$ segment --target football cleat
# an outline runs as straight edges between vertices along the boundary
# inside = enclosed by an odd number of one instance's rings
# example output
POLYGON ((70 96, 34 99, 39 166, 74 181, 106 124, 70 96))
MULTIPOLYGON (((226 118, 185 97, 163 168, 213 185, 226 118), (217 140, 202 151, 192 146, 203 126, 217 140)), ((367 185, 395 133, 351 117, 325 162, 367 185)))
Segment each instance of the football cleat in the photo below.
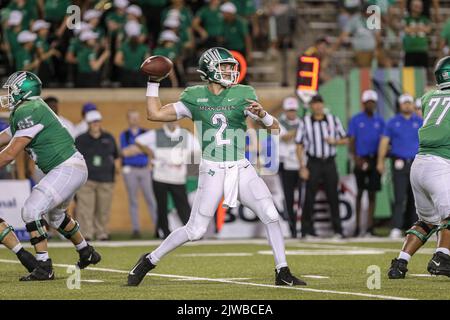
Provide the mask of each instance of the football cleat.
POLYGON ((388 275, 389 279, 404 279, 408 271, 407 267, 408 261, 407 261, 403 259, 397 259, 397 258, 392 260, 391 265, 391 266, 388 271, 388 275))
POLYGON ((78 262, 77 261, 77 266, 81 269, 83 269, 92 264, 96 264, 101 261, 101 255, 97 252, 95 250, 92 246, 89 245, 79 251, 79 256, 80 258, 78 262))
POLYGON ((292 275, 288 267, 282 267, 278 273, 276 269, 275 272, 275 285, 282 286, 289 286, 306 285, 306 282, 303 281, 292 275))
POLYGON ((155 264, 154 266, 147 257, 150 253, 145 253, 147 254, 142 255, 138 261, 129 273, 128 276, 128 280, 127 285, 130 286, 138 286, 142 281, 147 273, 151 270, 155 268, 155 264))
POLYGON ((20 251, 18 251, 16 255, 18 259, 22 264, 30 273, 38 266, 38 262, 34 256, 29 252, 22 248, 20 251))
POLYGON ((430 274, 435 275, 443 275, 449 277, 450 277, 450 256, 444 253, 440 252, 436 252, 433 256, 428 265, 427 269, 430 274))
POLYGON ((49 259, 45 261, 37 261, 37 267, 29 274, 20 278, 20 281, 41 281, 54 280, 54 272, 52 267, 52 263, 51 259, 49 259))

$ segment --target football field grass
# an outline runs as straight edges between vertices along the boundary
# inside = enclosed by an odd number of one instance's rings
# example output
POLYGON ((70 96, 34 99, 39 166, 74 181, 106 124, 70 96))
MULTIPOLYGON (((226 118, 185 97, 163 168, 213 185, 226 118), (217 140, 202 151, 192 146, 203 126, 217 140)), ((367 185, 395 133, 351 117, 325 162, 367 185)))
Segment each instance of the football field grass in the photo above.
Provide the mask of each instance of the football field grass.
POLYGON ((391 259, 397 256, 401 243, 380 239, 373 241, 327 241, 310 242, 287 240, 286 245, 291 271, 309 284, 305 287, 274 287, 273 260, 270 249, 263 238, 259 240, 202 241, 183 246, 171 253, 147 276, 139 287, 124 287, 128 272, 142 253, 150 251, 158 245, 157 241, 93 243, 104 258, 99 264, 81 271, 80 289, 69 289, 67 283, 74 285, 74 273, 68 273, 68 267, 76 263, 78 255, 67 243, 53 242, 49 249, 54 265, 56 276, 55 281, 24 283, 17 280, 27 272, 18 264, 13 254, 4 248, 0 249, 0 299, 205 299, 293 299, 297 300, 316 299, 450 299, 450 277, 429 277, 426 268, 436 242, 431 241, 410 261, 408 277, 403 280, 389 280, 386 275, 391 259), (379 267, 380 273, 379 282, 376 274, 379 267))

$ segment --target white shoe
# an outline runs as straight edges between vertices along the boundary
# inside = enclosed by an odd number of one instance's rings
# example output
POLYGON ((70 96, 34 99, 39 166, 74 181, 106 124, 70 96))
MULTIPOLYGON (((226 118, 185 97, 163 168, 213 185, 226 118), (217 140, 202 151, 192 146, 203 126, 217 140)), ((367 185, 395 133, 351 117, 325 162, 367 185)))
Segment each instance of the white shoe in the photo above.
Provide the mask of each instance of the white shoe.
POLYGON ((393 228, 390 233, 389 237, 392 239, 401 239, 403 238, 403 234, 402 230, 401 230, 397 228, 393 228))

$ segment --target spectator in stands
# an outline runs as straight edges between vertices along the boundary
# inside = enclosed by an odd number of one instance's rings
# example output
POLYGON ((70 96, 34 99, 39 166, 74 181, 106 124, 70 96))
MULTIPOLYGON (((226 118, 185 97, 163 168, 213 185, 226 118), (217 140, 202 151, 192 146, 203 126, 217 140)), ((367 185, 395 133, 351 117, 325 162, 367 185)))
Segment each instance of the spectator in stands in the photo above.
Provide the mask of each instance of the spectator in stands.
POLYGON ((192 23, 192 13, 188 8, 184 6, 184 1, 174 1, 170 11, 168 7, 162 14, 163 21, 162 21, 164 29, 168 29, 174 31, 180 39, 179 45, 180 49, 180 54, 187 54, 191 53, 195 46, 193 33, 191 25, 192 23))
POLYGON ((89 25, 89 29, 98 34, 100 39, 103 39, 105 36, 105 31, 101 25, 100 24, 100 18, 102 17, 102 13, 100 10, 90 9, 83 14, 83 20, 89 25))
POLYGON ((75 142, 77 148, 84 157, 88 168, 88 181, 77 191, 77 205, 76 214, 81 227, 84 230, 85 238, 91 240, 95 238, 101 241, 109 239, 108 225, 112 200, 116 169, 119 165, 115 163, 119 157, 118 150, 113 136, 102 129, 101 123, 102 117, 98 111, 94 110, 86 113, 86 121, 89 127, 88 132, 78 137, 75 142))
POLYGON ((56 80, 60 83, 65 83, 67 79, 67 66, 64 62, 64 58, 67 51, 72 33, 68 28, 68 16, 67 9, 73 2, 69 0, 41 0, 44 4, 43 10, 44 12, 44 20, 51 24, 50 33, 53 37, 50 41, 55 42, 56 49, 61 52, 61 58, 54 56, 56 80))
POLYGON ((73 123, 69 120, 59 114, 59 101, 56 97, 52 96, 47 96, 49 97, 44 98, 44 100, 47 104, 59 118, 72 137, 75 139, 76 135, 75 127, 73 123))
POLYGON ((87 123, 85 118, 87 113, 94 110, 97 110, 97 106, 94 104, 89 102, 85 104, 84 104, 81 111, 82 119, 80 122, 75 125, 75 137, 77 137, 87 132, 88 130, 88 123, 87 123))
POLYGON ((140 87, 144 86, 147 80, 145 76, 140 71, 140 65, 146 58, 150 56, 148 46, 139 41, 140 31, 140 24, 134 21, 129 21, 125 26, 125 30, 126 38, 119 48, 115 56, 114 61, 115 65, 119 68, 121 87, 140 87))
POLYGON ((185 5, 185 0, 172 0, 171 5, 163 10, 161 16, 161 22, 164 26, 164 22, 169 18, 173 18, 179 21, 181 30, 186 30, 191 28, 193 17, 191 9, 185 5))
POLYGON ((153 223, 157 226, 157 209, 155 197, 153 190, 151 172, 149 165, 149 157, 134 145, 137 137, 148 131, 140 126, 140 113, 136 110, 129 110, 127 114, 127 118, 129 126, 127 130, 123 131, 120 135, 120 147, 125 156, 122 159, 122 171, 128 195, 129 207, 129 213, 132 221, 133 231, 133 238, 140 238, 140 231, 138 209, 138 193, 141 189, 147 204, 148 211, 150 212, 153 223), (126 148, 133 146, 139 150, 131 156, 126 156, 126 148))
POLYGON ((90 30, 88 30, 81 33, 80 40, 82 43, 79 50, 76 54, 77 64, 77 68, 76 87, 99 87, 101 82, 101 68, 103 67, 110 55, 109 49, 104 49, 102 53, 99 55, 100 48, 98 42, 98 34, 90 30))
POLYGON ((10 12, 7 20, 3 30, 3 49, 7 54, 10 65, 14 70, 15 66, 15 55, 21 48, 21 47, 18 41, 18 36, 22 29, 21 23, 23 18, 23 14, 19 11, 15 10, 10 12))
POLYGON ((77 52, 81 49, 82 43, 78 37, 85 31, 90 30, 90 26, 87 22, 82 21, 77 29, 74 30, 74 36, 70 40, 68 48, 65 57, 65 61, 67 62, 68 78, 68 82, 69 80, 68 86, 72 87, 75 81, 77 72, 77 63, 76 56, 77 52))
POLYGON ((107 27, 108 32, 111 36, 115 36, 119 31, 121 31, 126 22, 126 9, 129 4, 129 0, 114 0, 113 5, 114 3, 114 11, 112 11, 107 15, 105 19, 107 27))
POLYGON ((159 35, 161 31, 161 13, 164 8, 168 3, 168 0, 136 0, 137 4, 139 4, 143 11, 145 18, 146 16, 146 21, 147 25, 146 26, 150 33, 152 44, 156 44, 159 35))
POLYGON ((258 18, 256 14, 257 10, 256 8, 255 1, 253 0, 231 0, 232 3, 236 6, 237 10, 237 14, 247 20, 250 24, 252 33, 252 37, 256 38, 259 36, 260 32, 258 21, 258 18))
POLYGON ((200 8, 193 20, 193 28, 195 32, 197 32, 200 37, 201 46, 209 48, 219 46, 223 45, 224 27, 223 15, 220 11, 220 0, 210 0, 209 3, 200 8))
MULTIPOLYGON (((279 146, 280 162, 279 173, 281 178, 283 189, 285 202, 285 206, 289 223, 292 238, 297 238, 297 213, 294 209, 294 195, 297 190, 300 195, 300 181, 298 173, 300 168, 296 154, 296 145, 294 140, 300 121, 298 114, 299 104, 298 99, 294 97, 288 97, 283 100, 283 112, 279 118, 280 128, 280 137, 279 146)), ((297 209, 300 205, 300 200, 297 205, 297 209)))
MULTIPOLYGON (((429 19, 433 19, 436 23, 440 22, 441 18, 440 13, 439 15, 440 9, 439 0, 423 0, 423 9, 422 14, 428 18, 429 19), (433 16, 432 18, 431 11, 431 6, 433 9, 433 16)), ((406 12, 407 10, 410 14, 412 11, 411 5, 413 0, 400 0, 398 1, 401 12, 406 12)))
POLYGON ((405 66, 423 67, 428 68, 428 52, 429 48, 428 41, 428 36, 432 30, 431 27, 429 18, 423 15, 423 4, 422 0, 413 0, 411 3, 411 12, 403 20, 404 25, 403 48, 405 53, 404 62, 405 66))
POLYGON ((20 11, 23 15, 23 19, 21 20, 21 24, 22 30, 27 30, 30 28, 33 21, 39 19, 39 12, 37 11, 42 11, 42 5, 41 7, 42 2, 37 0, 13 0, 7 5, 6 9, 13 11, 15 10, 20 11))
POLYGON ((188 130, 181 129, 175 121, 170 123, 165 123, 161 129, 151 130, 136 138, 136 144, 148 152, 154 154, 153 180, 154 190, 157 202, 158 212, 158 228, 162 233, 162 237, 166 238, 170 233, 167 216, 168 212, 168 194, 172 196, 179 217, 183 225, 188 222, 191 208, 188 201, 186 188, 187 172, 187 164, 190 158, 191 153, 195 151, 199 151, 200 147, 196 144, 197 140, 193 136, 188 130))
POLYGON ((336 151, 336 145, 347 144, 346 134, 339 119, 333 115, 325 113, 323 97, 316 95, 311 98, 310 105, 311 113, 304 116, 299 126, 295 140, 297 147, 297 155, 300 169, 299 174, 302 179, 306 181, 304 209, 302 215, 302 237, 312 237, 316 236, 313 217, 315 198, 320 184, 322 183, 330 209, 332 226, 335 234, 335 238, 340 239, 344 238, 339 211, 338 186, 339 179, 335 161, 336 151), (305 161, 305 154, 307 155, 308 161, 305 161))
POLYGON ((413 194, 410 181, 410 171, 412 163, 418 151, 419 145, 418 131, 422 124, 422 119, 415 114, 414 98, 408 94, 404 94, 399 97, 399 113, 390 119, 387 123, 379 147, 377 169, 381 175, 385 172, 385 158, 388 153, 392 160, 391 167, 394 190, 394 204, 392 220, 392 229, 389 236, 394 239, 398 239, 403 238, 402 230, 410 227, 417 219, 416 211, 413 194))
POLYGON ((338 3, 339 10, 340 12, 338 16, 338 25, 340 30, 343 31, 346 29, 347 25, 354 14, 355 14, 360 10, 361 4, 361 0, 339 0, 338 3))
POLYGON ((372 30, 367 27, 366 19, 372 14, 367 11, 367 5, 365 5, 360 13, 356 13, 350 18, 343 31, 334 45, 332 50, 334 51, 351 36, 352 47, 355 53, 355 62, 358 67, 363 68, 371 67, 373 59, 377 57, 380 63, 383 64, 382 57, 381 44, 380 31, 375 29, 372 30))
POLYGON ((17 70, 21 70, 30 71, 36 74, 40 65, 40 61, 36 53, 35 42, 37 38, 37 35, 27 30, 26 30, 19 33, 18 38, 18 43, 21 45, 18 51, 15 55, 16 63, 15 65, 17 70))
POLYGON ((329 65, 329 61, 330 61, 329 57, 330 51, 329 42, 326 37, 321 37, 316 40, 313 46, 310 47, 305 50, 302 55, 305 56, 310 56, 318 58, 320 62, 319 75, 319 85, 331 79, 332 75, 330 74, 329 65))
POLYGON ((54 67, 52 57, 61 57, 61 53, 55 48, 50 46, 48 40, 49 30, 50 24, 43 20, 36 20, 33 24, 32 31, 37 33, 38 37, 36 43, 37 54, 40 60, 40 66, 38 71, 38 75, 42 82, 48 85, 49 83, 54 81, 54 67))
POLYGON ((356 179, 358 189, 356 203, 356 225, 355 236, 360 236, 361 206, 361 200, 364 192, 366 189, 368 193, 369 203, 367 224, 367 235, 374 235, 373 224, 373 218, 375 210, 376 194, 381 188, 381 177, 376 167, 377 165, 378 147, 385 125, 383 118, 376 113, 376 104, 378 100, 378 96, 376 92, 372 90, 367 90, 363 92, 361 99, 364 109, 363 111, 353 116, 349 123, 348 135, 350 139, 350 151, 354 164, 354 172, 356 179))
POLYGON ((224 47, 230 50, 234 50, 240 52, 246 59, 248 63, 251 63, 252 41, 249 33, 247 21, 240 17, 236 15, 237 10, 235 5, 231 2, 228 2, 221 5, 220 10, 222 12, 224 21, 224 27, 226 31, 224 34, 224 47))
POLYGON ((440 40, 439 44, 440 48, 440 56, 442 57, 446 56, 450 54, 450 17, 445 23, 442 28, 440 35, 440 40))
MULTIPOLYGON (((134 22, 138 24, 139 26, 139 35, 138 39, 140 43, 145 43, 146 40, 148 36, 148 30, 146 26, 143 22, 142 11, 140 7, 136 5, 131 5, 126 9, 127 17, 127 24, 130 22, 134 22)), ((126 29, 126 25, 125 23, 125 27, 126 29)))
MULTIPOLYGON (((170 59, 176 66, 178 57, 178 49, 177 44, 179 40, 178 36, 174 32, 169 30, 166 30, 161 33, 159 40, 159 45, 154 49, 153 54, 156 55, 161 55, 166 57, 170 59)), ((161 81, 161 87, 178 87, 178 80, 175 73, 173 69, 168 77, 161 81)))

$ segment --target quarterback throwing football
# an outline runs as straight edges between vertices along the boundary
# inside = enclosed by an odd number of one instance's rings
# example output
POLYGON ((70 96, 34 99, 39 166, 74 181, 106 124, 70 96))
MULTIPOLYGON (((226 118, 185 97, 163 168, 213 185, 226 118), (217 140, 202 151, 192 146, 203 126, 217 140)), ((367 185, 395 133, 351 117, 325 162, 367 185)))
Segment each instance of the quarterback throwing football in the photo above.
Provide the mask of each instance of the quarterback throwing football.
POLYGON ((171 251, 187 242, 201 239, 205 233, 209 224, 222 197, 224 197, 224 205, 231 207, 236 206, 237 200, 257 214, 265 226, 269 242, 273 251, 276 266, 275 285, 305 285, 306 283, 292 275, 286 262, 284 241, 279 222, 279 216, 267 187, 245 156, 245 139, 248 117, 261 122, 267 129, 279 130, 278 121, 262 108, 252 87, 237 84, 239 76, 238 62, 227 49, 217 47, 206 50, 200 58, 198 71, 207 85, 189 87, 184 90, 179 101, 162 106, 158 94, 160 77, 150 76, 147 91, 147 116, 150 121, 174 121, 187 117, 194 121, 202 149, 202 158, 199 169, 198 189, 188 223, 184 226, 173 231, 154 252, 144 254, 128 274, 128 285, 133 286, 139 285, 147 273, 156 266, 163 257, 171 251))

